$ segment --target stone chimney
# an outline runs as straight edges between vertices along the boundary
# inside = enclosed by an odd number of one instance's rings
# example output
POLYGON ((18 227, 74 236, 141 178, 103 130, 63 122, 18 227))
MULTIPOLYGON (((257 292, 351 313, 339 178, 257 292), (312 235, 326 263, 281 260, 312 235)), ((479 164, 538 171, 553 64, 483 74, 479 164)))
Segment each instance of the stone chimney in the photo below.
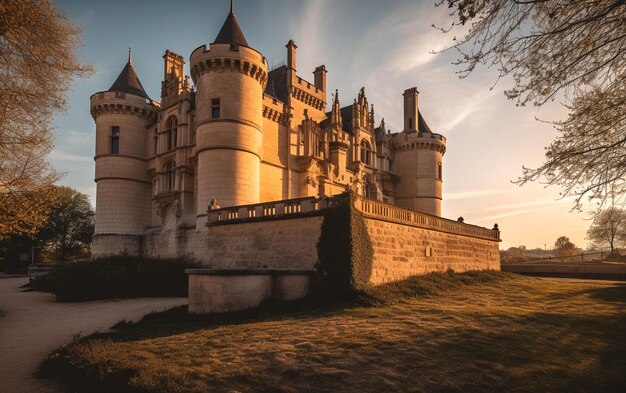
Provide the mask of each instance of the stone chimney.
POLYGON ((326 90, 326 77, 327 71, 325 66, 321 65, 316 68, 313 74, 314 74, 314 84, 316 88, 325 92, 326 90))
POLYGON ((296 71, 296 51, 297 47, 296 43, 292 40, 291 40, 287 43, 286 48, 288 49, 287 62, 287 68, 291 70, 296 71))
POLYGON ((419 93, 416 87, 411 87, 413 88, 408 89, 403 93, 404 99, 404 131, 417 131, 418 123, 418 115, 419 111, 418 100, 419 93))

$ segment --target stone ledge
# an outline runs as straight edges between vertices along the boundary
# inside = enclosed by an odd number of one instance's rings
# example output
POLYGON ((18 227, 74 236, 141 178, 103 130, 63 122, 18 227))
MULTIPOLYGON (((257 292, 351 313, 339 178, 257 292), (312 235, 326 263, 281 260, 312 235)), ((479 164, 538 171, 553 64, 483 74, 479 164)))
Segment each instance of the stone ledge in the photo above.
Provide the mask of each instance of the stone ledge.
POLYGON ((310 277, 314 270, 307 269, 186 269, 189 279, 188 311, 192 314, 204 314, 240 311, 256 307, 271 298, 283 301, 290 301, 304 298, 308 294, 310 277))
POLYGON ((316 271, 311 269, 204 269, 201 268, 197 269, 186 269, 184 273, 191 275, 202 275, 225 276, 243 276, 266 275, 311 275, 316 271))

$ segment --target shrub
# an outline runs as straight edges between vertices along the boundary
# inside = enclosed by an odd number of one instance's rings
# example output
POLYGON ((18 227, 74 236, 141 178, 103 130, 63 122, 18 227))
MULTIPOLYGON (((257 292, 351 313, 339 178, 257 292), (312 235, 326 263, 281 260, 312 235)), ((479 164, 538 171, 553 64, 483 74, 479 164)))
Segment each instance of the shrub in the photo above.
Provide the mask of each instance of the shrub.
POLYGON ((179 260, 161 260, 124 256, 117 256, 85 262, 73 263, 61 266, 47 274, 32 281, 33 289, 54 293, 60 301, 81 301, 101 299, 172 296, 187 296, 188 288, 188 279, 184 269, 196 267, 197 265, 179 260))

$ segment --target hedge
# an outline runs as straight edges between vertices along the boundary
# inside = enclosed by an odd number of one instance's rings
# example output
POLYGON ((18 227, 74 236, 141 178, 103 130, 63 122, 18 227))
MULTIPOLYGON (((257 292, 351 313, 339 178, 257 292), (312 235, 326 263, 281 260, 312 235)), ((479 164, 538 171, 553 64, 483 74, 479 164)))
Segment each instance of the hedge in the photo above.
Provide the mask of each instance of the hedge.
POLYGON ((32 285, 35 290, 54 293, 60 301, 83 301, 101 299, 149 297, 187 296, 188 290, 188 279, 184 269, 197 267, 197 265, 180 260, 162 260, 124 256, 104 258, 87 262, 78 262, 60 266, 46 275, 33 280, 32 285))

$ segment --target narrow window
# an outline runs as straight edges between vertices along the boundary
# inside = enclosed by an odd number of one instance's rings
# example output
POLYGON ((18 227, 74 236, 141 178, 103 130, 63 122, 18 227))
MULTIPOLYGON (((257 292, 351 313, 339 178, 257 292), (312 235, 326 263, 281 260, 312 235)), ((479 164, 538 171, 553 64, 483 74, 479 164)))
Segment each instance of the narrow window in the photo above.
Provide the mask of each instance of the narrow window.
POLYGON ((438 179, 441 180, 442 180, 442 164, 440 161, 438 164, 438 179))
POLYGON ((411 118, 409 118, 409 122, 408 129, 411 130, 413 129, 413 119, 411 118))
POLYGON ((170 161, 166 163, 164 170, 164 191, 168 192, 175 190, 175 183, 176 177, 175 168, 176 166, 174 161, 170 161))
POLYGON ((361 162, 365 163, 366 159, 366 153, 364 140, 363 142, 362 140, 360 153, 361 157, 361 162))
POLYGON ((111 130, 111 153, 114 154, 119 154, 119 135, 120 133, 119 126, 113 126, 111 130))
POLYGON ((220 118, 220 99, 212 99, 212 118, 216 119, 219 118, 220 118))
POLYGON ((166 128, 165 135, 167 151, 170 151, 177 147, 177 118, 172 116, 167 120, 165 128, 166 128))
POLYGON ((168 151, 172 150, 173 146, 172 141, 172 130, 167 130, 166 132, 167 150, 168 151))
POLYGON ((372 155, 371 146, 365 139, 361 143, 361 162, 365 163, 367 165, 372 165, 371 160, 372 155))

